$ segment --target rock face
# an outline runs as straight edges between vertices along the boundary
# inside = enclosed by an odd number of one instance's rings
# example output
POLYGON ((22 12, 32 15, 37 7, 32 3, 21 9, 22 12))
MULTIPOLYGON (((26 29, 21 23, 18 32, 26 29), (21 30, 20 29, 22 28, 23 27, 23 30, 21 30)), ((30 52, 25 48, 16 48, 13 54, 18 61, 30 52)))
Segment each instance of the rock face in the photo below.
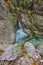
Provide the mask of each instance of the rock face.
POLYGON ((31 14, 24 13, 22 15, 21 13, 22 19, 22 23, 24 31, 29 34, 35 34, 37 37, 40 36, 38 37, 43 36, 43 16, 35 14, 29 15, 31 14))
POLYGON ((35 47, 33 46, 34 45, 28 42, 26 42, 25 47, 24 45, 26 52, 27 50, 27 54, 29 52, 31 54, 35 54, 35 47))
POLYGON ((8 16, 12 14, 9 12, 9 8, 4 0, 0 0, 0 17, 4 19, 8 19, 8 16))
POLYGON ((0 0, 0 19, 10 20, 13 24, 13 26, 16 26, 17 22, 17 14, 15 13, 11 13, 10 10, 9 6, 7 4, 4 0, 0 0), (13 15, 14 15, 14 16, 13 17, 13 15))
POLYGON ((35 28, 34 31, 34 33, 39 36, 43 36, 43 16, 38 15, 34 14, 32 15, 33 19, 35 28))
POLYGON ((10 44, 5 44, 4 47, 1 43, 0 50, 1 50, 0 52, 1 54, 0 55, 0 60, 9 60, 7 61, 15 60, 19 57, 22 56, 21 44, 20 46, 17 44, 11 45, 13 44, 8 45, 10 44), (1 53, 2 50, 3 51, 5 52, 3 52, 1 53))
POLYGON ((38 53, 43 56, 43 43, 38 45, 37 44, 36 50, 37 48, 38 53))
POLYGON ((16 26, 17 22, 17 19, 15 19, 18 18, 14 16, 13 18, 13 14, 10 13, 9 8, 5 1, 4 0, 0 0, 0 44, 1 42, 4 43, 11 43, 15 42, 15 32, 17 28, 16 26), (14 28, 15 28, 15 29, 14 30, 14 28), (15 17, 15 18, 14 18, 14 17, 15 17))
POLYGON ((27 33, 31 34, 31 24, 27 13, 22 13, 21 15, 22 19, 22 23, 24 31, 27 33))
POLYGON ((37 53, 35 48, 31 43, 27 42, 26 42, 24 46, 24 47, 26 51, 30 56, 31 57, 36 61, 36 60, 41 59, 40 55, 37 53))
MULTIPOLYGON (((13 60, 12 61, 14 60, 15 61, 14 65, 42 65, 40 64, 41 56, 39 55, 40 53, 43 57, 43 46, 41 45, 40 44, 37 48, 38 53, 37 53, 35 48, 31 43, 27 42, 23 45, 23 46, 22 48, 22 44, 17 45, 19 44, 13 44, 11 43, 15 42, 15 33, 17 29, 17 18, 18 20, 19 21, 18 17, 19 18, 18 12, 16 15, 16 13, 12 13, 8 10, 11 9, 7 6, 10 6, 6 4, 5 0, 0 0, 0 60, 2 61, 3 60, 7 60, 8 62, 6 63, 7 62, 3 63, 5 62, 2 63, 3 65, 7 64, 6 65, 10 64, 9 63, 9 61, 13 60), (9 44, 10 42, 10 46, 9 44)), ((21 30, 23 37, 23 39, 25 34, 22 32, 25 32, 29 34, 29 35, 34 34, 38 36, 38 37, 41 36, 42 38, 43 34, 43 16, 35 14, 31 14, 31 17, 30 14, 26 13, 20 13, 21 15, 20 14, 21 18, 20 17, 21 21, 20 22, 21 22, 23 27, 23 31, 21 30)), ((15 4, 14 4, 14 0, 12 0, 13 4, 16 6, 20 6, 18 5, 22 6, 23 4, 23 8, 24 8, 28 9, 26 8, 31 7, 31 4, 28 3, 30 3, 30 2, 26 0, 25 1, 24 3, 22 0, 16 0, 18 1, 15 0, 15 4), (26 3, 27 1, 27 5, 26 3), (29 7, 28 5, 29 4, 29 7)), ((41 10, 43 8, 42 6, 41 10)), ((25 38, 27 36, 26 34, 25 38)), ((12 63, 12 65, 13 65, 13 61, 12 63)), ((21 38, 22 40, 22 35, 21 38)), ((0 65, 1 65, 1 64, 0 62, 0 65)), ((36 8, 37 10, 37 7, 36 8)), ((39 9, 40 11, 40 8, 39 9)))
POLYGON ((31 43, 25 43, 23 49, 21 44, 17 44, 11 45, 13 44, 8 45, 10 44, 6 44, 2 45, 1 43, 0 48, 0 54, 1 52, 0 56, 0 60, 9 60, 7 61, 15 60, 20 57, 23 56, 27 57, 28 56, 32 58, 36 61, 38 61, 38 58, 40 60, 41 59, 40 55, 36 52, 34 47, 31 43), (31 46, 31 44, 32 45, 32 49, 31 46), (27 45, 28 45, 28 46, 27 47, 27 45))
POLYGON ((0 43, 13 43, 15 38, 14 34, 14 30, 13 25, 10 21, 4 20, 0 20, 0 43))

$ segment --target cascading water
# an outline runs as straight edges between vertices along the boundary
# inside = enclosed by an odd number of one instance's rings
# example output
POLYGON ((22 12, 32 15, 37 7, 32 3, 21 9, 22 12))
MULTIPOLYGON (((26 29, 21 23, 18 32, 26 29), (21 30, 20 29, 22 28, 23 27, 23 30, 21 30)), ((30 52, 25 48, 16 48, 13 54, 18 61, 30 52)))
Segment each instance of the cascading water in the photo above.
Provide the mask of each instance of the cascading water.
POLYGON ((16 35, 16 43, 22 43, 28 36, 29 38, 29 34, 26 34, 23 30, 21 22, 18 22, 19 29, 17 30, 16 35))
POLYGON ((19 29, 22 29, 23 30, 21 22, 18 22, 19 29))

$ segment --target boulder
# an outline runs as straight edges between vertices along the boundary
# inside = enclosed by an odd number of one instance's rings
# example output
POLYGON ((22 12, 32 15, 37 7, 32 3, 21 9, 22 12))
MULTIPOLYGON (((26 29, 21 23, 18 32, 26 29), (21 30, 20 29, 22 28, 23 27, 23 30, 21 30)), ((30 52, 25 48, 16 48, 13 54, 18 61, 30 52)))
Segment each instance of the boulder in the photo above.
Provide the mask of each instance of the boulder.
POLYGON ((38 44, 36 48, 38 52, 42 57, 43 55, 43 42, 42 44, 38 44))

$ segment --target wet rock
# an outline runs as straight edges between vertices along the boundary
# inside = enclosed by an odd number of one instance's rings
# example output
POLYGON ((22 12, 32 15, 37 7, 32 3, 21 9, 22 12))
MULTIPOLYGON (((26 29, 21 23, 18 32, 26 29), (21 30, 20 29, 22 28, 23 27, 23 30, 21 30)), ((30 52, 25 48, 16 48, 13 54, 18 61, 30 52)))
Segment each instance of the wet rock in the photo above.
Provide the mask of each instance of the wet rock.
POLYGON ((35 47, 41 43, 42 45, 43 43, 43 38, 34 38, 28 41, 33 44, 35 47))

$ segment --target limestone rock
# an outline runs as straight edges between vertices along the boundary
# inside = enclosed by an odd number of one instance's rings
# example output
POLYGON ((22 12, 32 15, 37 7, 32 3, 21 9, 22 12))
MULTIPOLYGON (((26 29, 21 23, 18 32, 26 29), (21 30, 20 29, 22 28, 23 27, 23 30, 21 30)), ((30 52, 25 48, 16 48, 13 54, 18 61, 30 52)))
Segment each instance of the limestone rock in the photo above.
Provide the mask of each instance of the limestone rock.
POLYGON ((18 58, 14 64, 15 65, 40 65, 38 64, 42 65, 41 64, 40 62, 36 62, 31 58, 23 56, 24 57, 20 57, 19 60, 18 58))
POLYGON ((15 42, 15 33, 17 29, 17 17, 15 13, 14 12, 14 17, 13 15, 10 11, 10 10, 6 2, 4 1, 6 0, 0 0, 0 42, 5 43, 11 43, 15 42))
POLYGON ((24 47, 26 51, 28 55, 29 53, 30 57, 32 57, 36 62, 39 58, 40 61, 41 57, 38 53, 37 53, 35 48, 31 43, 27 42, 26 42, 24 46, 24 47))
POLYGON ((39 36, 43 36, 43 16, 38 15, 34 14, 33 15, 32 14, 33 18, 35 29, 34 30, 35 34, 39 36))
POLYGON ((0 17, 4 19, 8 19, 9 14, 11 17, 11 13, 9 12, 9 8, 5 1, 4 0, 0 0, 0 17))
MULTIPOLYGON (((17 28, 16 24, 17 26, 17 14, 16 13, 12 13, 11 14, 10 9, 8 5, 4 0, 0 0, 0 20, 1 20, 3 19, 8 20, 14 24, 12 25, 16 28, 15 29, 17 28)), ((15 30, 14 31, 15 33, 15 30)))
POLYGON ((31 14, 23 13, 21 14, 21 18, 22 22, 21 20, 24 31, 25 32, 29 34, 33 34, 34 36, 34 34, 38 37, 43 37, 43 16, 35 14, 29 15, 31 14))
POLYGON ((1 54, 3 55, 0 55, 0 60, 9 60, 7 61, 15 60, 21 56, 24 56, 22 55, 27 56, 23 54, 25 54, 26 51, 27 55, 28 57, 28 54, 30 58, 31 57, 36 61, 38 61, 38 58, 40 61, 41 58, 39 54, 37 53, 36 52, 34 46, 30 43, 26 42, 28 43, 24 43, 26 44, 24 46, 22 50, 22 45, 21 44, 17 44, 11 45, 13 44, 8 45, 10 44, 6 44, 2 45, 1 43, 0 47, 0 51, 5 51, 1 54), (23 51, 24 49, 25 51, 23 51))
POLYGON ((0 20, 0 43, 13 43, 15 38, 14 34, 15 36, 14 32, 14 28, 13 25, 10 21, 6 20, 0 20))
POLYGON ((0 49, 1 50, 5 52, 1 54, 3 55, 0 56, 0 60, 9 60, 7 61, 15 60, 19 57, 23 55, 22 54, 21 46, 17 44, 11 45, 13 44, 8 45, 10 44, 6 44, 2 45, 1 43, 2 48, 1 46, 0 49))
POLYGON ((20 58, 16 61, 16 65, 32 65, 32 64, 29 59, 30 58, 22 57, 20 58))
POLYGON ((42 44, 38 44, 36 48, 39 54, 43 56, 43 42, 42 44))
POLYGON ((22 19, 21 17, 22 22, 21 20, 24 31, 25 32, 29 34, 31 34, 31 23, 29 17, 27 13, 21 13, 21 15, 22 19))
POLYGON ((33 46, 34 45, 29 42, 26 42, 24 46, 26 51, 28 52, 26 53, 34 54, 35 52, 35 47, 33 46))

